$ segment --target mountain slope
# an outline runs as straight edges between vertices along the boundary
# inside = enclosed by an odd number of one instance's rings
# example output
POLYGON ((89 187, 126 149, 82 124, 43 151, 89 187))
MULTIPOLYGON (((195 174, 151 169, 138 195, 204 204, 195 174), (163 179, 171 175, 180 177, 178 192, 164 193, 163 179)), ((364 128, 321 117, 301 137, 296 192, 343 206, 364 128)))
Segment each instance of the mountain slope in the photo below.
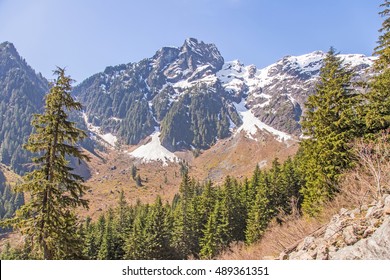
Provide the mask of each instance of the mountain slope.
MULTIPOLYGON (((157 128, 160 132, 160 144, 172 152, 191 149, 208 149, 220 139, 228 138, 242 131, 251 139, 256 140, 254 136, 258 130, 265 130, 271 133, 282 142, 301 134, 299 121, 304 109, 304 102, 313 91, 318 80, 319 72, 326 54, 319 51, 300 56, 288 56, 263 69, 258 69, 253 65, 245 66, 238 61, 225 62, 215 45, 206 43, 190 38, 180 48, 166 47, 159 49, 153 57, 134 63, 106 68, 104 72, 93 75, 75 88, 74 93, 85 106, 85 120, 96 134, 114 144, 118 141, 123 144, 136 145, 143 139, 154 134, 157 128)), ((372 64, 373 58, 357 55, 340 55, 348 66, 356 71, 356 79, 361 79, 372 64)), ((138 151, 132 154, 140 158, 142 153, 138 151)))
MULTIPOLYGON (((319 51, 299 56, 286 56, 275 63, 262 69, 258 69, 253 65, 245 66, 238 61, 234 61, 226 63, 223 68, 217 75, 226 89, 237 95, 246 95, 246 103, 248 108, 264 123, 276 129, 292 134, 299 135, 300 131, 299 120, 304 109, 304 104, 308 96, 314 91, 326 53, 319 51)), ((359 55, 351 54, 349 55, 338 55, 343 59, 345 64, 355 71, 356 75, 355 79, 361 79, 372 64, 375 58, 359 55)))
POLYGON ((22 144, 25 143, 32 130, 32 128, 30 124, 33 114, 40 112, 43 108, 43 99, 44 95, 48 90, 48 81, 39 74, 34 71, 18 53, 13 45, 8 42, 0 44, 0 162, 11 166, 14 171, 21 174, 29 168, 25 166, 25 163, 30 162, 28 153, 22 148, 22 144))
POLYGON ((154 133, 156 125, 161 127, 161 141, 163 145, 172 151, 193 146, 199 148, 206 148, 215 142, 217 134, 221 137, 226 137, 228 133, 229 123, 226 117, 230 110, 226 103, 223 90, 216 81, 215 74, 222 67, 224 60, 214 45, 199 42, 195 39, 187 39, 181 48, 162 48, 151 58, 142 60, 138 63, 131 63, 114 67, 109 67, 102 73, 94 75, 75 88, 74 93, 77 97, 86 107, 87 122, 101 129, 100 134, 104 135, 110 133, 120 138, 121 142, 127 144, 137 144, 142 139, 154 133), (187 87, 192 80, 199 83, 197 89, 187 87), (202 78, 215 77, 209 80, 202 78), (208 83, 202 87, 201 83, 208 83))

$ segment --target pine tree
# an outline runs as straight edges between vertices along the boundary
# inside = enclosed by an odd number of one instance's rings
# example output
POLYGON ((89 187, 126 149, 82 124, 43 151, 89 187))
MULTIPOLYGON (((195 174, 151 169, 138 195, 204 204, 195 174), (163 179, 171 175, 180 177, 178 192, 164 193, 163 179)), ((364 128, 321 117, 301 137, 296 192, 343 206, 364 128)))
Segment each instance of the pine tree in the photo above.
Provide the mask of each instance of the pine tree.
POLYGON ((204 234, 200 241, 201 250, 200 251, 200 257, 203 259, 210 259, 214 257, 221 249, 223 241, 221 234, 221 227, 219 224, 221 217, 221 210, 220 203, 221 202, 217 201, 213 211, 209 217, 204 230, 204 234))
POLYGON ((306 214, 315 215, 320 211, 324 202, 333 196, 337 189, 337 182, 340 175, 351 163, 351 148, 348 146, 350 141, 361 134, 361 131, 357 130, 356 107, 358 102, 356 95, 351 89, 351 84, 352 72, 348 70, 342 65, 343 61, 336 55, 335 51, 332 47, 327 54, 320 72, 320 81, 316 88, 315 94, 309 97, 305 105, 307 109, 306 113, 301 123, 304 134, 307 138, 300 143, 303 150, 301 168, 305 178, 306 184, 302 191, 304 198, 303 205, 303 209, 306 214))
POLYGON ((57 77, 45 100, 46 104, 44 113, 35 115, 33 119, 32 124, 36 132, 30 136, 25 147, 28 151, 40 154, 33 160, 36 164, 36 169, 25 176, 22 184, 17 187, 17 191, 29 193, 31 198, 17 213, 15 218, 11 221, 15 228, 19 228, 23 234, 27 235, 36 245, 37 255, 45 259, 55 259, 77 257, 81 255, 79 246, 81 243, 77 234, 77 219, 73 212, 74 208, 79 206, 88 207, 88 202, 82 198, 86 188, 82 183, 83 179, 72 172, 72 168, 69 167, 67 157, 72 157, 82 160, 87 158, 75 144, 86 136, 85 132, 77 128, 74 123, 69 121, 67 113, 71 110, 81 110, 82 106, 79 102, 74 101, 70 94, 72 79, 65 75, 64 69, 58 68, 54 73, 57 77))
POLYGON ((367 102, 365 102, 364 111, 365 122, 367 127, 367 133, 372 135, 377 133, 382 130, 390 128, 390 47, 390 2, 386 0, 381 6, 383 10, 380 14, 384 19, 380 30, 381 34, 378 41, 378 45, 375 49, 374 55, 378 55, 378 59, 374 62, 374 70, 378 73, 369 83, 369 90, 365 97, 367 102))
POLYGON ((139 205, 137 208, 137 213, 133 225, 131 233, 126 241, 125 248, 125 258, 134 260, 143 259, 152 259, 148 254, 147 246, 146 241, 145 231, 144 231, 147 220, 147 217, 149 213, 149 206, 143 206, 139 205))
POLYGON ((200 199, 195 196, 197 191, 194 181, 190 179, 187 172, 185 172, 179 188, 180 192, 180 199, 174 210, 174 220, 173 225, 174 227, 172 235, 172 245, 175 249, 177 253, 177 258, 183 259, 187 258, 191 255, 196 256, 199 252, 199 237, 201 229, 202 213, 200 207, 200 199))
POLYGON ((262 174, 258 179, 258 189, 257 194, 255 200, 253 204, 250 208, 248 215, 247 226, 245 231, 246 243, 251 244, 260 239, 268 225, 273 213, 272 209, 270 208, 268 196, 269 183, 267 174, 262 174))
POLYGON ((113 210, 109 209, 106 220, 105 226, 104 233, 102 237, 102 242, 97 255, 98 259, 103 260, 114 260, 115 258, 115 245, 114 247, 115 239, 115 234, 113 230, 113 219, 114 219, 113 215, 113 210))
POLYGON ((138 187, 141 187, 142 185, 142 180, 139 174, 138 174, 135 179, 136 183, 137 188, 138 187))
POLYGON ((133 164, 131 168, 131 173, 133 180, 135 180, 137 175, 137 169, 135 165, 133 164))
POLYGON ((301 196, 299 191, 302 185, 301 177, 297 170, 296 164, 296 160, 294 160, 289 157, 282 165, 281 176, 281 191, 280 195, 281 199, 281 206, 285 213, 291 214, 293 210, 298 210, 292 207, 298 207, 301 202, 301 196))
POLYGON ((89 218, 88 218, 85 224, 85 233, 83 249, 83 254, 84 258, 92 260, 97 259, 98 250, 99 250, 97 243, 96 232, 96 227, 95 225, 91 223, 91 219, 89 218))
POLYGON ((145 248, 148 259, 157 259, 162 260, 172 258, 173 253, 170 244, 170 231, 171 229, 167 227, 167 213, 166 209, 162 204, 161 198, 158 196, 150 211, 148 216, 146 222, 144 230, 145 241, 145 248))

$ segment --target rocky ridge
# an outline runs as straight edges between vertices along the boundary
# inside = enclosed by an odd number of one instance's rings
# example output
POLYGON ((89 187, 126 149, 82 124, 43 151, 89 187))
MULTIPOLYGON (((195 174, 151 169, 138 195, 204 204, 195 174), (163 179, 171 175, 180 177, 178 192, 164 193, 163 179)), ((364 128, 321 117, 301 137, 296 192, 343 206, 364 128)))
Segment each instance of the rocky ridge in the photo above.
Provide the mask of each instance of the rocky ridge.
POLYGON ((367 260, 384 259, 388 259, 390 255, 390 195, 386 194, 380 199, 370 205, 365 205, 359 208, 353 210, 341 209, 338 214, 334 215, 329 223, 289 248, 280 254, 279 259, 286 260, 333 260, 354 260, 363 259, 367 260))
MULTIPOLYGON (((158 135, 161 144, 171 152, 195 149, 208 149, 220 139, 229 137, 240 131, 244 131, 249 138, 256 140, 256 131, 261 130, 271 134, 281 141, 301 135, 299 121, 304 109, 304 103, 309 95, 313 92, 319 76, 319 72, 326 54, 320 51, 300 56, 287 56, 267 67, 258 70, 254 65, 245 66, 237 60, 226 62, 214 44, 208 44, 189 37, 181 47, 163 47, 152 57, 139 62, 107 67, 104 72, 93 75, 75 88, 74 93, 85 106, 85 120, 99 135, 123 144, 138 145, 142 139, 158 135)), ((361 79, 373 63, 374 58, 351 54, 340 56, 348 66, 356 71, 356 79, 361 79)))

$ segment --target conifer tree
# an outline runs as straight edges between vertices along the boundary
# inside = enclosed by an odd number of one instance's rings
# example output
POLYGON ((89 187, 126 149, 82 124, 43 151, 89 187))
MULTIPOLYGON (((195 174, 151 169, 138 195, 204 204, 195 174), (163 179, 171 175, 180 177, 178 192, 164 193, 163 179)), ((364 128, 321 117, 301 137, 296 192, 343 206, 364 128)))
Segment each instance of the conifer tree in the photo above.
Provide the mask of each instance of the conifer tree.
POLYGON ((264 232, 273 213, 272 209, 270 208, 268 196, 267 191, 269 189, 269 185, 268 178, 267 174, 263 174, 258 178, 259 182, 258 189, 255 201, 251 207, 248 214, 247 226, 245 231, 246 243, 251 244, 260 239, 264 232))
POLYGON ((142 185, 142 180, 139 174, 138 174, 135 179, 136 183, 137 188, 138 187, 141 187, 142 185))
POLYGON ((378 41, 378 45, 375 49, 374 55, 377 55, 378 57, 374 64, 374 71, 378 73, 369 83, 369 90, 365 97, 367 102, 364 105, 364 116, 368 134, 375 134, 382 130, 390 128, 390 50, 390 2, 386 0, 380 6, 384 9, 379 13, 384 19, 380 30, 381 34, 378 41))
POLYGON ((54 73, 57 77, 45 100, 45 113, 35 115, 32 122, 35 132, 29 138, 25 148, 29 151, 40 155, 33 160, 36 164, 36 169, 25 176, 22 184, 17 187, 17 191, 28 193, 31 198, 17 213, 15 218, 11 221, 15 228, 19 229, 35 247, 37 257, 47 259, 76 258, 81 256, 80 239, 77 233, 77 219, 73 212, 76 207, 80 206, 87 207, 89 202, 82 198, 86 188, 82 183, 83 179, 71 171, 67 157, 73 157, 80 160, 88 159, 80 150, 76 143, 86 136, 85 132, 77 128, 74 123, 68 120, 68 111, 73 110, 81 110, 82 106, 70 96, 72 79, 65 75, 65 69, 58 68, 54 73))
POLYGON ((213 211, 209 217, 204 230, 204 234, 200 241, 201 250, 200 251, 200 257, 203 259, 210 259, 214 257, 221 249, 223 241, 221 234, 222 227, 219 223, 221 219, 221 212, 220 201, 217 201, 213 211))
POLYGON ((301 196, 299 191, 302 185, 301 178, 300 174, 297 172, 296 161, 289 157, 282 165, 281 180, 281 192, 280 196, 282 205, 280 205, 286 214, 290 214, 294 207, 299 207, 299 203, 301 203, 301 196))
POLYGON ((139 205, 137 210, 138 210, 133 224, 132 231, 130 235, 126 241, 125 250, 125 259, 131 259, 135 260, 140 259, 152 259, 147 253, 147 249, 146 238, 144 229, 147 221, 147 217, 149 212, 149 206, 143 206, 139 205))
POLYGON ((203 191, 200 198, 201 207, 202 215, 202 224, 206 224, 212 212, 213 212, 216 198, 216 192, 212 185, 212 181, 208 181, 204 186, 203 191))
POLYGON ((146 253, 148 258, 153 259, 157 259, 161 260, 168 259, 172 258, 172 250, 170 246, 170 228, 167 227, 167 213, 165 208, 162 204, 161 198, 158 196, 149 213, 146 222, 144 230, 145 241, 145 247, 146 253))
POLYGON ((131 173, 133 180, 135 180, 137 175, 137 169, 135 165, 133 164, 131 168, 131 173))
POLYGON ((84 258, 92 260, 97 259, 98 250, 99 250, 97 243, 96 232, 96 227, 95 225, 91 223, 91 219, 89 218, 88 218, 85 225, 85 233, 83 249, 83 254, 84 258))
POLYGON ((305 213, 313 216, 319 212, 324 202, 333 196, 337 189, 337 182, 340 175, 351 163, 351 149, 348 143, 362 132, 356 129, 356 113, 357 100, 356 95, 351 89, 351 84, 352 72, 348 70, 342 65, 343 61, 336 55, 335 51, 332 47, 327 54, 320 72, 320 81, 316 88, 315 94, 309 97, 305 105, 307 109, 306 113, 301 123, 304 134, 307 138, 300 143, 303 150, 302 157, 302 171, 304 175, 306 184, 302 190, 304 198, 302 207, 305 213))
POLYGON ((200 199, 194 200, 196 189, 194 181, 190 179, 187 172, 185 172, 179 188, 180 192, 180 199, 174 210, 174 221, 173 223, 174 227, 172 239, 172 244, 178 254, 177 257, 181 259, 186 258, 191 255, 197 255, 199 252, 199 234, 201 230, 199 223, 202 221, 202 215, 200 207, 200 199), (195 204, 199 203, 199 205, 195 204))
POLYGON ((102 241, 98 254, 98 259, 103 260, 111 260, 115 259, 115 245, 114 247, 115 240, 113 228, 113 221, 114 217, 113 216, 114 214, 112 209, 109 209, 105 225, 104 233, 102 237, 102 241))

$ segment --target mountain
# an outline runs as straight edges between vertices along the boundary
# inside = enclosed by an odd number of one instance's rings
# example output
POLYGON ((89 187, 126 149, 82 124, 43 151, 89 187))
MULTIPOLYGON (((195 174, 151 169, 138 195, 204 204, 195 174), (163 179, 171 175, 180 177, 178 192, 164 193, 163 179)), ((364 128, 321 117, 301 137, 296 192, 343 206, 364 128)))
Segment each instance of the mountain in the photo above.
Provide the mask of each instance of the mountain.
POLYGON ((75 88, 74 94, 86 106, 85 117, 91 128, 99 127, 104 139, 109 139, 111 134, 116 135, 124 144, 138 144, 140 140, 156 132, 161 134, 161 141, 164 146, 173 151, 192 146, 199 148, 207 148, 215 142, 217 137, 228 137, 230 124, 227 116, 233 114, 231 118, 238 120, 238 116, 234 112, 227 101, 229 97, 215 78, 216 73, 222 68, 224 61, 216 47, 212 44, 206 44, 195 39, 187 39, 181 48, 163 47, 151 58, 142 60, 138 63, 131 63, 114 67, 107 67, 104 72, 92 76, 75 88), (193 87, 188 85, 192 83, 198 83, 193 87))
MULTIPOLYGON (((326 53, 319 51, 299 56, 286 56, 275 63, 262 69, 258 69, 253 65, 245 66, 238 61, 226 63, 223 68, 217 75, 226 89, 237 95, 240 93, 246 97, 245 102, 247 106, 253 113, 261 121, 274 128, 290 134, 299 135, 301 131, 300 130, 299 120, 302 114, 307 97, 314 92, 315 86, 318 81, 320 69, 322 66, 326 53)), ((345 55, 338 55, 345 61, 343 62, 356 72, 355 80, 361 79, 374 61, 374 57, 367 57, 363 55, 357 55, 353 54, 345 55)))
MULTIPOLYGON (((299 122, 307 98, 313 91, 318 80, 319 72, 326 54, 319 51, 300 56, 287 56, 262 70, 253 65, 245 66, 238 61, 226 62, 214 44, 209 44, 190 38, 180 47, 163 47, 153 56, 136 63, 125 64, 106 68, 104 72, 96 74, 84 81, 74 89, 74 94, 85 106, 84 118, 90 130, 98 137, 113 145, 117 142, 124 144, 137 145, 141 140, 151 136, 153 148, 160 147, 158 153, 163 161, 167 158, 174 160, 171 152, 190 149, 207 149, 214 145, 218 139, 224 139, 243 131, 247 138, 256 140, 257 130, 267 131, 283 142, 298 137, 301 133, 299 122)), ((361 79, 372 64, 373 58, 357 55, 340 55, 348 66, 356 71, 356 79, 361 79)), ((156 158, 156 154, 150 155, 149 145, 131 154, 140 158, 147 149, 148 153, 144 158, 156 158)))
POLYGON ((0 43, 0 162, 10 166, 16 173, 22 173, 28 169, 25 164, 30 162, 29 155, 21 146, 25 143, 32 130, 32 128, 30 124, 33 114, 40 112, 43 108, 43 99, 44 95, 48 90, 48 81, 42 75, 35 72, 18 53, 13 44, 8 42, 0 43))
MULTIPOLYGON (((301 134, 299 123, 307 96, 311 94, 318 80, 319 70, 326 54, 319 51, 300 56, 287 56, 267 67, 258 70, 254 65, 245 66, 238 61, 226 62, 214 44, 208 44, 190 37, 179 47, 163 47, 152 56, 139 62, 107 67, 103 72, 95 74, 74 88, 73 94, 86 107, 82 116, 71 115, 72 120, 79 122, 81 128, 90 130, 91 138, 99 138, 110 145, 125 144, 136 145, 145 144, 129 153, 135 157, 147 160, 177 161, 177 157, 173 152, 179 151, 208 149, 216 144, 218 140, 225 139, 237 135, 243 135, 251 140, 259 141, 259 132, 273 136, 278 142, 285 143, 293 140, 301 134)), ((40 113, 43 108, 43 97, 49 88, 47 80, 33 70, 18 53, 12 43, 6 42, 0 45, 0 160, 20 174, 28 170, 26 163, 30 162, 29 155, 22 147, 32 129, 30 124, 33 113, 40 113)), ((340 55, 357 73, 356 79, 360 79, 373 62, 373 58, 357 55, 340 55)), ((93 146, 90 140, 83 142, 84 147, 93 152, 93 146)))

